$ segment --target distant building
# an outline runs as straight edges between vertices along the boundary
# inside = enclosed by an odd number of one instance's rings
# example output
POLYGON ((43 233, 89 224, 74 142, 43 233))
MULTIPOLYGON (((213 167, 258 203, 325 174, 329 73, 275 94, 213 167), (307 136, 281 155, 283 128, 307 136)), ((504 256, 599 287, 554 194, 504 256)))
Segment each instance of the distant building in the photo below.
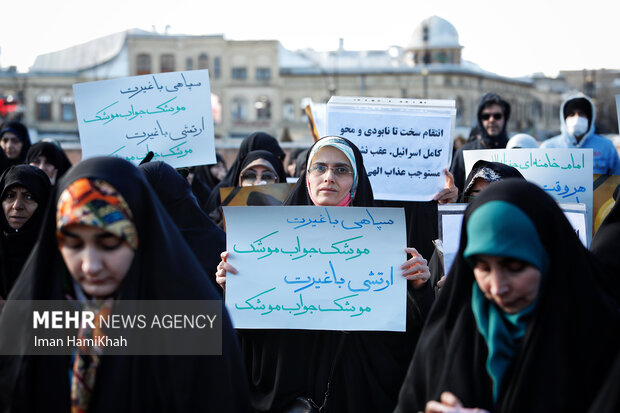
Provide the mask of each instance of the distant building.
POLYGON ((323 52, 307 49, 293 51, 285 49, 277 40, 243 41, 226 40, 222 35, 177 35, 132 29, 54 52, 38 56, 28 73, 0 72, 0 94, 10 94, 19 97, 23 119, 35 136, 53 138, 66 142, 79 142, 73 102, 72 84, 82 82, 145 74, 209 68, 211 80, 212 100, 217 110, 215 126, 218 146, 238 146, 238 140, 259 129, 280 138, 286 129, 293 142, 308 144, 311 139, 303 108, 309 99, 315 102, 326 102, 332 95, 412 98, 455 99, 457 108, 457 133, 466 136, 476 121, 475 112, 480 97, 487 92, 497 92, 512 104, 513 111, 508 130, 512 132, 527 132, 542 140, 559 130, 559 108, 567 85, 561 80, 542 77, 508 78, 484 70, 475 64, 462 59, 458 33, 452 24, 437 16, 431 16, 418 25, 406 47, 394 46, 386 50, 351 51, 345 49, 342 39, 338 50, 323 52))

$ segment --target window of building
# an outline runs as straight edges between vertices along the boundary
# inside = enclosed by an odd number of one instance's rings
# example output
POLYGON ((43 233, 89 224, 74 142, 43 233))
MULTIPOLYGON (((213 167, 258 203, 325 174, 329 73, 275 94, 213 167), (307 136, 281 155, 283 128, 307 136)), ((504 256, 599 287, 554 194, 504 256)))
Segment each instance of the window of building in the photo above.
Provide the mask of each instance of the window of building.
POLYGON ((294 116, 295 108, 293 100, 289 99, 286 99, 283 104, 283 120, 288 121, 294 121, 294 116))
POLYGON ((207 54, 205 53, 203 53, 199 55, 198 60, 198 69, 208 69, 209 67, 209 59, 207 54))
POLYGON ((175 71, 175 58, 173 54, 163 54, 160 58, 160 70, 162 73, 175 71))
POLYGON ((52 119, 51 112, 51 104, 52 100, 50 95, 44 94, 37 96, 36 100, 37 114, 37 120, 44 121, 49 121, 52 119))
POLYGON ((193 58, 189 57, 187 57, 186 60, 186 70, 193 70, 194 68, 194 63, 193 58))
POLYGON ((247 69, 244 67, 234 67, 232 70, 232 78, 238 80, 245 80, 247 77, 247 69))
POLYGON ((137 56, 137 75, 151 74, 151 56, 148 54, 140 54, 138 55, 137 56))
POLYGON ((214 65, 213 74, 214 78, 220 78, 221 76, 221 60, 219 57, 215 57, 217 58, 214 58, 214 65))
POLYGON ((234 98, 232 103, 231 114, 233 121, 243 121, 247 119, 247 101, 243 98, 234 98))
POLYGON ((271 103, 267 97, 261 95, 254 104, 256 111, 256 118, 260 120, 267 120, 271 118, 271 103))
POLYGON ((72 122, 76 120, 75 112, 74 101, 73 97, 69 96, 63 96, 60 101, 61 107, 61 117, 62 121, 67 122, 72 122))
POLYGON ((257 68, 256 71, 256 80, 268 81, 271 77, 271 73, 270 68, 257 68))

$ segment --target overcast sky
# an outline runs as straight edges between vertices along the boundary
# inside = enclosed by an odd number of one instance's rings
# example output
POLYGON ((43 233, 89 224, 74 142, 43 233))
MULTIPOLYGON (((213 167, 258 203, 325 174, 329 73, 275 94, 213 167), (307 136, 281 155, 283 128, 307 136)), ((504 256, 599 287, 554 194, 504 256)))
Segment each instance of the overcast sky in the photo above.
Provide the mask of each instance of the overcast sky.
POLYGON ((339 38, 343 38, 345 50, 387 49, 391 45, 406 46, 416 26, 425 18, 436 14, 456 26, 463 49, 463 58, 479 65, 484 69, 506 76, 520 76, 540 72, 554 77, 559 70, 620 69, 620 19, 615 0, 523 0, 517 1, 495 0, 381 0, 374 2, 343 0, 315 0, 307 1, 273 0, 202 1, 192 0, 110 0, 103 2, 68 0, 53 1, 47 0, 5 0, 0 8, 3 17, 0 26, 0 67, 16 65, 19 71, 27 71, 38 55, 58 50, 130 28, 164 31, 167 24, 171 34, 222 34, 230 40, 277 39, 288 49, 312 48, 316 50, 335 50, 338 46, 339 38))

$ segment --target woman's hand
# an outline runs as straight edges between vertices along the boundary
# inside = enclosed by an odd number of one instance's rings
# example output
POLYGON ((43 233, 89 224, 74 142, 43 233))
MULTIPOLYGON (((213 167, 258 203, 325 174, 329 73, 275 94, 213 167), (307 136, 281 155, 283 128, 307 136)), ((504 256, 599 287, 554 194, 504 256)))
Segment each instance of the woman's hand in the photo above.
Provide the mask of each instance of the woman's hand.
POLYGON ((231 265, 226 261, 229 255, 229 251, 225 251, 221 253, 221 257, 222 261, 217 265, 216 278, 216 282, 220 285, 223 290, 225 290, 226 284, 226 278, 227 272, 231 272, 233 274, 237 274, 237 270, 231 265))
POLYGON ((458 198, 458 189, 454 183, 454 176, 445 168, 445 184, 444 189, 435 195, 432 199, 437 201, 441 204, 449 203, 453 203, 457 202, 458 198))
POLYGON ((464 408, 462 404, 458 398, 453 394, 449 392, 443 392, 440 397, 441 402, 434 401, 430 401, 426 403, 425 413, 488 413, 485 409, 472 408, 464 408))
POLYGON ((401 265, 402 275, 411 282, 414 288, 420 288, 430 277, 430 273, 427 260, 422 257, 415 248, 405 248, 405 252, 412 255, 412 258, 401 265))
POLYGON ((436 285, 439 291, 443 286, 445 282, 446 278, 446 275, 443 275, 437 283, 436 285))

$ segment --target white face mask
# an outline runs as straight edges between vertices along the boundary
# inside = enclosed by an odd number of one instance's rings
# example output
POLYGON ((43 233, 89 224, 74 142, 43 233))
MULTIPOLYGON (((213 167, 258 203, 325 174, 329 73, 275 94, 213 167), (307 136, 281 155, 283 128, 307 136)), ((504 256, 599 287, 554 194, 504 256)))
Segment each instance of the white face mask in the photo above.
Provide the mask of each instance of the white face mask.
POLYGON ((588 129, 588 119, 584 117, 578 116, 574 116, 566 118, 566 124, 567 132, 573 136, 578 137, 586 133, 588 129))

